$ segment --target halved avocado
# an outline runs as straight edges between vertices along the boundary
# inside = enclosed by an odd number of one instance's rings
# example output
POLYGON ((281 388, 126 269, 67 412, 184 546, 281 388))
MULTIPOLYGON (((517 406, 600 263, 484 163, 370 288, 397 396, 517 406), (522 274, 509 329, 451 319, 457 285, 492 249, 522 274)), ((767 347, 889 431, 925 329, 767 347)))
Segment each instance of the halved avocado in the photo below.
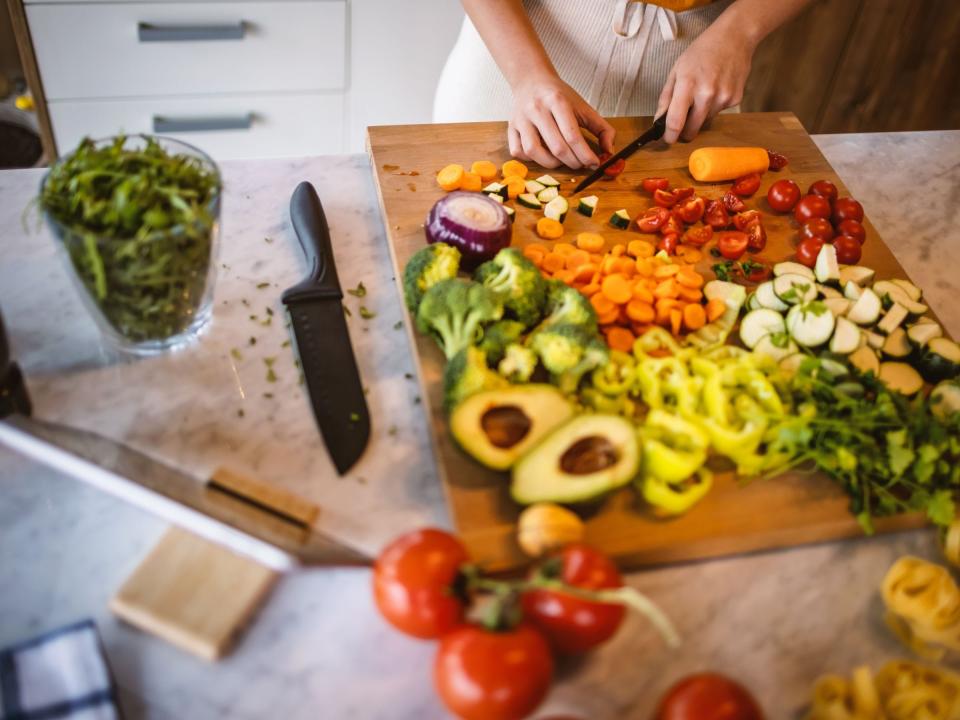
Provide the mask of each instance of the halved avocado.
POLYGON ((508 469, 525 453, 553 429, 573 415, 574 408, 564 395, 551 384, 527 384, 476 393, 457 405, 450 417, 450 429, 457 442, 467 453, 486 466, 498 470, 508 469))
POLYGON ((629 483, 639 473, 641 452, 634 425, 620 416, 601 414, 578 415, 560 426, 522 458, 513 468, 511 491, 514 500, 525 505, 540 502, 549 502, 573 504, 587 502, 629 483))

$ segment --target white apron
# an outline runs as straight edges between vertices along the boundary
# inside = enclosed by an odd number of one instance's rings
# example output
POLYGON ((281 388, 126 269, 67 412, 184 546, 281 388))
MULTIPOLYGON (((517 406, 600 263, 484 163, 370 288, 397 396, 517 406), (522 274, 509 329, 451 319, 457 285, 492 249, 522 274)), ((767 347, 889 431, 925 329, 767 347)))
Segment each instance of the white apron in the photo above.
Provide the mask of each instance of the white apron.
MULTIPOLYGON (((524 6, 547 53, 560 76, 604 117, 652 115, 667 76, 675 61, 697 36, 711 24, 731 0, 717 2, 697 9, 676 13, 652 4, 622 0, 525 0, 524 6)), ((510 88, 469 18, 465 18, 460 34, 440 77, 434 103, 433 122, 461 122, 508 119, 511 113, 512 95, 510 88)))

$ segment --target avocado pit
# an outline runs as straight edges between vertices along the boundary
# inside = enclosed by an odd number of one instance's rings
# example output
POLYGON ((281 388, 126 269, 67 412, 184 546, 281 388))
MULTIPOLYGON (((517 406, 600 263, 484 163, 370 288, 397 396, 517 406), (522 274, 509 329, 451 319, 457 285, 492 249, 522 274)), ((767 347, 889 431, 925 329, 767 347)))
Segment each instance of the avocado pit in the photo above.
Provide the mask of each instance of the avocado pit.
POLYGON ((498 448, 510 448, 522 441, 529 433, 532 427, 532 421, 523 411, 520 407, 513 405, 501 405, 490 408, 481 416, 481 426, 490 443, 498 448))
POLYGON ((616 447, 605 436, 593 435, 579 439, 568 448, 560 458, 560 467, 563 472, 575 475, 585 475, 601 471, 618 463, 619 457, 616 447))

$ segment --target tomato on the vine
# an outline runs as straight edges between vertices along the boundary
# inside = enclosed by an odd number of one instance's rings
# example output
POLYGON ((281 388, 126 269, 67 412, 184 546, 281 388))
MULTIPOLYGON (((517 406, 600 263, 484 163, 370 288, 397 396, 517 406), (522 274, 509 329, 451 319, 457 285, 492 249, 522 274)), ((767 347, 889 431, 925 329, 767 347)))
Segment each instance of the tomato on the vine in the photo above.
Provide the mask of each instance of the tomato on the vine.
POLYGON ((644 191, 653 194, 657 189, 666 191, 669 187, 669 182, 667 178, 661 177, 650 177, 642 180, 641 185, 644 191))
MULTIPOLYGON (((621 174, 625 167, 625 159, 620 158, 608 167, 604 169, 604 174, 608 177, 612 178, 621 174)), ((601 164, 607 161, 611 156, 611 154, 604 152, 599 155, 598 158, 601 164)))
POLYGON ((671 192, 657 188, 653 194, 653 200, 655 204, 661 207, 670 208, 677 202, 677 197, 671 192))
POLYGON ((769 169, 773 171, 777 171, 788 165, 788 159, 783 155, 777 152, 768 149, 767 151, 769 162, 769 169))
POLYGON ((816 237, 828 243, 834 237, 835 233, 833 226, 828 219, 819 217, 815 217, 801 225, 800 234, 801 239, 806 239, 812 237, 816 237))
POLYGON ((758 173, 750 173, 735 180, 730 190, 735 194, 742 197, 748 197, 753 195, 759 189, 761 181, 761 175, 758 173))
POLYGON ((679 242, 680 234, 673 232, 669 233, 664 233, 662 237, 657 244, 657 250, 666 252, 669 255, 675 255, 679 242))
POLYGON ((701 197, 695 197, 681 202, 677 206, 675 210, 682 221, 689 224, 699 222, 704 215, 705 207, 705 200, 701 197))
POLYGON ((810 268, 815 267, 817 257, 825 242, 822 238, 813 236, 802 240, 798 245, 796 251, 796 257, 798 262, 810 268))
POLYGON ((725 259, 732 260, 737 260, 744 255, 747 249, 748 241, 748 237, 745 232, 737 231, 726 231, 718 233, 717 246, 720 253, 725 259))
POLYGON ((748 211, 741 212, 734 216, 733 221, 736 229, 745 232, 750 225, 761 220, 761 215, 759 211, 755 210, 746 210, 748 211))
POLYGON ((794 208, 794 218, 801 225, 814 218, 830 218, 831 210, 830 203, 826 198, 816 195, 807 195, 800 200, 794 208))
POLYGON ((553 661, 548 644, 541 633, 525 622, 510 630, 493 631, 474 625, 465 625, 445 635, 440 642, 434 665, 434 681, 438 694, 449 710, 464 720, 520 720, 534 711, 547 694, 553 673, 553 661))
POLYGON ((833 211, 833 221, 838 224, 844 220, 851 219, 861 223, 864 218, 864 211, 862 205, 857 201, 851 198, 840 198, 834 202, 833 211))
POLYGON ((469 562, 467 551, 458 539, 445 531, 427 528, 406 533, 389 544, 381 553, 374 564, 373 573, 374 596, 377 607, 385 619, 406 634, 425 639, 437 638, 461 624, 464 614, 465 604, 455 589, 461 567, 469 562))
POLYGON ((837 255, 837 261, 842 264, 850 265, 855 264, 860 260, 862 253, 861 244, 857 239, 848 235, 839 235, 832 241, 837 255))
POLYGON ((643 215, 638 217, 635 221, 638 229, 642 232, 649 233, 656 232, 670 217, 670 211, 664 207, 655 206, 646 210, 643 215))
POLYGON ((714 232, 712 226, 696 223, 688 228, 683 235, 683 242, 697 247, 701 247, 710 241, 713 237, 714 232))
POLYGON ((782 179, 774 182, 768 190, 767 195, 767 199, 769 204, 772 209, 778 212, 787 212, 793 209, 801 197, 801 191, 797 183, 789 179, 782 179))
POLYGON ((740 684, 722 675, 713 673, 701 673, 684 678, 669 689, 662 699, 654 720, 763 720, 763 713, 753 696, 740 684))
POLYGON ((838 223, 836 229, 838 234, 844 235, 848 235, 857 239, 862 246, 866 239, 866 234, 864 226, 858 221, 851 218, 845 219, 838 223))
POLYGON ((761 222, 758 220, 749 224, 745 231, 748 238, 748 250, 755 253, 761 251, 765 248, 767 241, 767 237, 765 229, 761 222))
MULTIPOLYGON (((620 626, 625 615, 624 605, 594 602, 547 589, 536 589, 524 593, 522 600, 525 617, 539 629, 557 651, 566 654, 576 654, 586 652, 611 638, 620 626)), ((573 544, 566 547, 559 556, 550 559, 540 571, 548 577, 555 577, 570 586, 591 590, 601 590, 621 587, 623 583, 620 573, 608 556, 586 545, 573 544)))
POLYGON ((728 191, 723 195, 722 200, 727 210, 732 213, 738 213, 746 210, 746 206, 742 199, 731 191, 728 191))
POLYGON ((835 184, 828 180, 818 180, 813 183, 808 190, 807 194, 818 195, 823 197, 832 203, 838 198, 838 190, 835 184))

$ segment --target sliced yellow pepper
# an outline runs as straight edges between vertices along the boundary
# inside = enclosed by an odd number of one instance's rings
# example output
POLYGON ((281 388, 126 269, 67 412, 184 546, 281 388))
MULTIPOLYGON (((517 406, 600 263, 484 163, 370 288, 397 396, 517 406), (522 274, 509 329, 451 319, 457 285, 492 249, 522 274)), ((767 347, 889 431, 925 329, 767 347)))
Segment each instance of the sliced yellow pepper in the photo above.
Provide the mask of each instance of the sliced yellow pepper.
POLYGON ((701 467, 683 483, 667 483, 652 477, 644 479, 641 490, 643 497, 653 508, 656 514, 662 516, 670 516, 682 514, 688 510, 708 493, 712 486, 713 475, 707 468, 701 467))

